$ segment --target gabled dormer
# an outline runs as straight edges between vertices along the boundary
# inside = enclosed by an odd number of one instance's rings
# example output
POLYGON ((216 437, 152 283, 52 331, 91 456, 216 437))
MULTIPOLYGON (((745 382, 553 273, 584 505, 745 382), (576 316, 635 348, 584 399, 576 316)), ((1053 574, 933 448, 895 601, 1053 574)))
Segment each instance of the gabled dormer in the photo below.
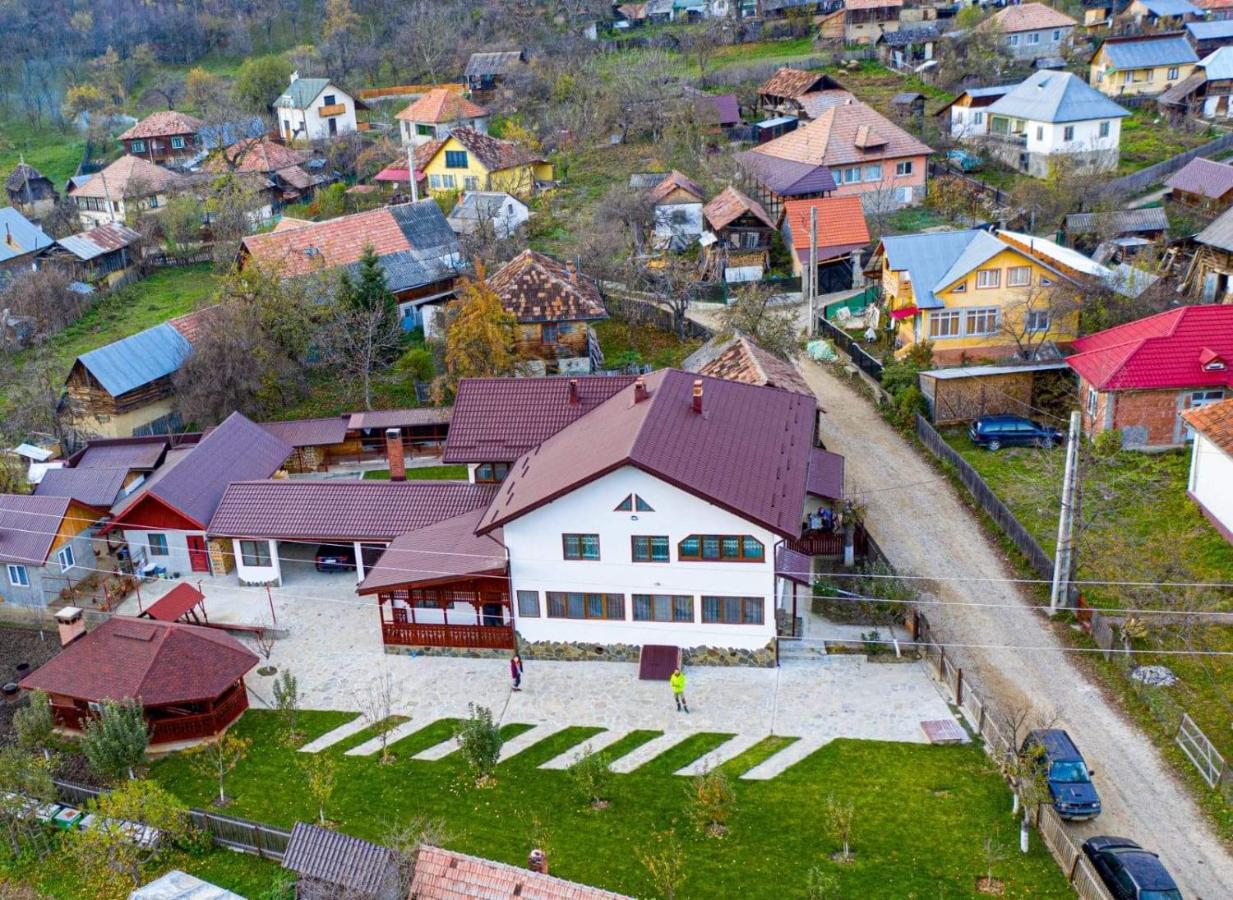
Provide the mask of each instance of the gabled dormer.
POLYGON ((1205 347, 1200 351, 1199 358, 1199 362, 1203 371, 1208 372, 1217 372, 1226 370, 1228 366, 1226 359, 1214 350, 1205 347))

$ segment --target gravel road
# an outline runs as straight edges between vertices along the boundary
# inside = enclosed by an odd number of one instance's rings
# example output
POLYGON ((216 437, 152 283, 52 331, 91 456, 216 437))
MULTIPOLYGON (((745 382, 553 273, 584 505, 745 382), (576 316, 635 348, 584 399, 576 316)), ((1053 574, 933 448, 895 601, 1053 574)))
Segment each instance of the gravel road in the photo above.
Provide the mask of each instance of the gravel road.
MULTIPOLYGON (((946 604, 1007 604, 1013 608, 939 605, 927 614, 936 631, 947 643, 991 646, 956 650, 966 674, 1005 706, 1027 704, 1044 718, 1057 715, 1096 772, 1094 780, 1103 801, 1103 813, 1095 822, 1072 826, 1082 838, 1096 833, 1126 836, 1159 853, 1187 897, 1211 900, 1233 897, 1233 859, 1154 745, 1103 698, 1101 691, 1073 663, 1043 617, 1027 608, 1030 600, 1016 584, 941 579, 930 583, 935 598, 946 604), (1035 648, 1023 651, 992 649, 1007 646, 1035 648)), ((1016 577, 952 486, 877 414, 871 404, 824 366, 805 359, 799 366, 826 412, 821 418, 821 436, 827 448, 846 457, 846 491, 865 504, 869 531, 899 572, 939 578, 1011 578, 1016 577)))

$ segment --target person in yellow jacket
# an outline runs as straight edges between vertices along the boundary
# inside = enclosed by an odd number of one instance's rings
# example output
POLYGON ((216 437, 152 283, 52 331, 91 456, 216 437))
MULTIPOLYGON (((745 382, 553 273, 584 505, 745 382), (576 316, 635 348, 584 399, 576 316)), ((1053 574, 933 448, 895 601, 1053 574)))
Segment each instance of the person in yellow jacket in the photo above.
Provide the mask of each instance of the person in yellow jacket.
POLYGON ((673 670, 669 680, 676 704, 677 712, 683 711, 689 713, 687 702, 684 694, 686 681, 685 676, 679 667, 673 670))

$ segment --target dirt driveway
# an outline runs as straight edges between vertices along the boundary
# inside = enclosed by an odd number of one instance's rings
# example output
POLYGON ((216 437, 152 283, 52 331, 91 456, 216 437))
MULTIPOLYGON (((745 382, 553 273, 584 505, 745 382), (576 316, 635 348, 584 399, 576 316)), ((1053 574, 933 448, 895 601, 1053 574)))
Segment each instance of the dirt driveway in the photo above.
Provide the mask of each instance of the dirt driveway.
POLYGON ((1158 853, 1178 881, 1186 897, 1208 900, 1233 896, 1233 860, 1183 786, 1147 738, 1103 699, 1100 689, 1079 670, 1039 614, 1028 609, 1029 600, 1017 585, 958 578, 1016 578, 952 487, 854 391, 823 365, 805 360, 799 366, 827 412, 821 418, 821 436, 828 448, 846 457, 846 490, 865 504, 870 532, 899 572, 948 579, 931 582, 935 598, 949 604, 1007 604, 1010 608, 941 605, 928 614, 931 623, 948 643, 973 645, 957 651, 966 672, 1005 705, 1026 703, 1046 717, 1056 713, 1092 766, 1105 811, 1095 822, 1075 827, 1078 835, 1111 834, 1129 837, 1158 853))

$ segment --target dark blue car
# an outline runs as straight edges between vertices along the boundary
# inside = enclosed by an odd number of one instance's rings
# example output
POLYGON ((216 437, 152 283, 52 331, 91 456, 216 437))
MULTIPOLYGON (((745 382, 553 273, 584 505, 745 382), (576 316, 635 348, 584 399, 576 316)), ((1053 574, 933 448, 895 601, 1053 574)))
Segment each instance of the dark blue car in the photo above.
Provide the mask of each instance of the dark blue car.
POLYGON ((1004 446, 1030 446, 1049 448, 1060 442, 1063 436, 1062 432, 1055 428, 1041 424, 1023 417, 1011 415, 989 415, 977 419, 970 425, 968 435, 973 444, 994 451, 1004 446))
POLYGON ((1025 740, 1022 751, 1025 756, 1035 759, 1043 770, 1053 801, 1053 807, 1062 819, 1084 820, 1096 817, 1101 811, 1101 802, 1091 779, 1091 771, 1066 731, 1058 729, 1032 731, 1025 740))
POLYGON ((1182 900, 1182 894, 1174 881, 1157 856, 1129 839, 1110 836, 1097 836, 1085 841, 1082 848, 1115 900, 1182 900))

